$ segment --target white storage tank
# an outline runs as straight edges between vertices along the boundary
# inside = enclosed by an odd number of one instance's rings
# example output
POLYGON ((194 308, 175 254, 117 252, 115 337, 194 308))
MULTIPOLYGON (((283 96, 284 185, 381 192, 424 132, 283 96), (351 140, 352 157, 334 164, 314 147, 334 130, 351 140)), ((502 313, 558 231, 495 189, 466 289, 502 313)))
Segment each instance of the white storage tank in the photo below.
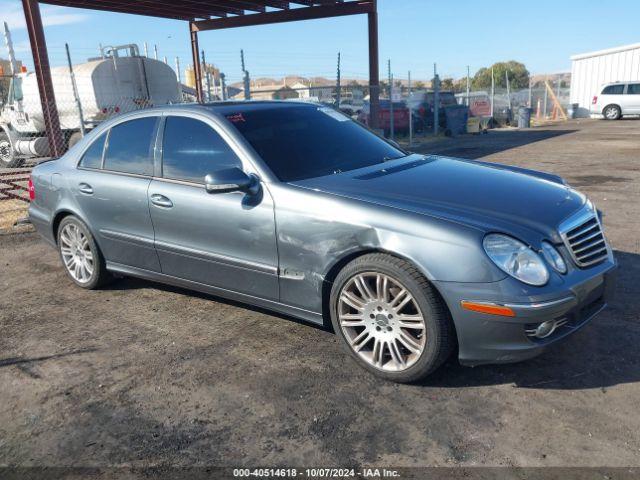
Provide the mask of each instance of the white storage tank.
POLYGON ((602 86, 606 83, 621 81, 640 81, 640 43, 635 44, 587 53, 572 56, 572 71, 570 103, 578 105, 576 116, 583 117, 590 117, 589 109, 594 96, 599 94, 602 86))

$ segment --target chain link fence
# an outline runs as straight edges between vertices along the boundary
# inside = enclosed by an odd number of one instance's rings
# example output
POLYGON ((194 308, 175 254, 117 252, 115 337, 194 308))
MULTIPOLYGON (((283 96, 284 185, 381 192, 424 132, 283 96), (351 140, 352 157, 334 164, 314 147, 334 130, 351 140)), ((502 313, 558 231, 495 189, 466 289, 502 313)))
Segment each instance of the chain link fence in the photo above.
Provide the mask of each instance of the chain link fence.
MULTIPOLYGON (((1 76, 0 84, 0 167, 18 167, 52 155, 51 139, 57 153, 65 152, 86 134, 102 122, 120 114, 162 105, 196 101, 193 68, 189 66, 181 73, 165 62, 142 55, 135 45, 101 48, 98 55, 80 64, 57 66, 51 69, 55 105, 50 101, 43 110, 35 73, 29 72, 1 76), (57 111, 62 134, 59 138, 48 139, 44 119, 57 111)), ((351 79, 340 82, 304 80, 299 76, 267 84, 249 80, 227 85, 222 72, 208 64, 204 64, 202 83, 204 101, 273 100, 290 100, 316 102, 336 109, 368 126, 375 126, 380 133, 395 140, 414 140, 438 134, 454 135, 468 132, 480 132, 492 127, 515 125, 520 107, 531 107, 533 121, 560 120, 570 117, 569 89, 564 80, 551 78, 535 82, 530 88, 513 90, 498 88, 463 92, 438 88, 437 95, 427 82, 410 83, 408 79, 383 80, 377 88, 380 101, 379 110, 372 119, 370 100, 372 88, 367 82, 351 79)))

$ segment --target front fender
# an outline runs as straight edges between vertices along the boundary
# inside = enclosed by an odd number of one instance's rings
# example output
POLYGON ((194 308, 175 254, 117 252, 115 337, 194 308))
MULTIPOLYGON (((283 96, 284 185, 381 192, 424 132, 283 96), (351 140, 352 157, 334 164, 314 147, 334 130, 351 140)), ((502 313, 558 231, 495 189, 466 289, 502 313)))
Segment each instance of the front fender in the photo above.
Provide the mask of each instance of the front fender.
POLYGON ((281 302, 321 313, 321 302, 324 283, 330 272, 347 259, 362 253, 382 251, 404 258, 414 264, 429 280, 486 283, 503 279, 506 275, 491 262, 482 249, 483 230, 453 222, 341 197, 283 184, 271 184, 270 189, 276 204, 275 212, 280 272, 281 302))

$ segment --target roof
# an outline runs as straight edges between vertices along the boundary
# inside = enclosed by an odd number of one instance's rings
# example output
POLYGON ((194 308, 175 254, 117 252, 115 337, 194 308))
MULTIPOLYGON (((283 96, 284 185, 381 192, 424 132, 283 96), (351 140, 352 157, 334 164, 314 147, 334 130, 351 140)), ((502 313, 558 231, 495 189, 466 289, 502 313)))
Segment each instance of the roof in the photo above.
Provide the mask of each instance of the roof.
MULTIPOLYGON (((375 7, 375 0, 299 0, 295 1, 277 0, 117 0, 40 0, 40 3, 62 6, 135 14, 191 21, 199 21, 224 18, 230 20, 238 17, 273 16, 276 22, 305 19, 299 18, 302 13, 310 18, 318 18, 359 13, 366 13, 366 11, 357 11, 358 7, 365 8, 375 7)), ((241 26, 239 22, 231 22, 239 24, 232 26, 241 26)))
POLYGON ((588 58, 618 53, 631 50, 640 49, 640 43, 631 44, 602 50, 580 54, 577 54, 570 57, 572 61, 585 59, 588 58))

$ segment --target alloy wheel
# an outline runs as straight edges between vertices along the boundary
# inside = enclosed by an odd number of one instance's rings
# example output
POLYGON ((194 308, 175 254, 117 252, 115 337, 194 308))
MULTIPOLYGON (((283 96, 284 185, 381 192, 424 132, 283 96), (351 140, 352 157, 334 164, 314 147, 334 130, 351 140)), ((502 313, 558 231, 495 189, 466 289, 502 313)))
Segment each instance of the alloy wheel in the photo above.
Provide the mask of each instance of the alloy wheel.
POLYGON ((395 372, 407 370, 419 359, 426 345, 426 325, 423 315, 417 302, 405 286, 390 276, 376 272, 364 272, 354 276, 346 282, 340 293, 338 304, 338 321, 342 331, 350 347, 366 362, 379 370, 395 372))
POLYGON ((60 250, 65 267, 71 276, 79 283, 88 283, 91 279, 94 269, 94 256, 90 246, 88 238, 81 230, 78 226, 73 223, 68 223, 63 228, 60 234, 60 250))
POLYGON ((4 140, 0 142, 0 161, 7 164, 12 160, 12 149, 11 145, 8 141, 4 140))
POLYGON ((605 116, 609 119, 616 119, 618 116, 618 112, 617 108, 613 107, 608 107, 605 111, 605 116))

